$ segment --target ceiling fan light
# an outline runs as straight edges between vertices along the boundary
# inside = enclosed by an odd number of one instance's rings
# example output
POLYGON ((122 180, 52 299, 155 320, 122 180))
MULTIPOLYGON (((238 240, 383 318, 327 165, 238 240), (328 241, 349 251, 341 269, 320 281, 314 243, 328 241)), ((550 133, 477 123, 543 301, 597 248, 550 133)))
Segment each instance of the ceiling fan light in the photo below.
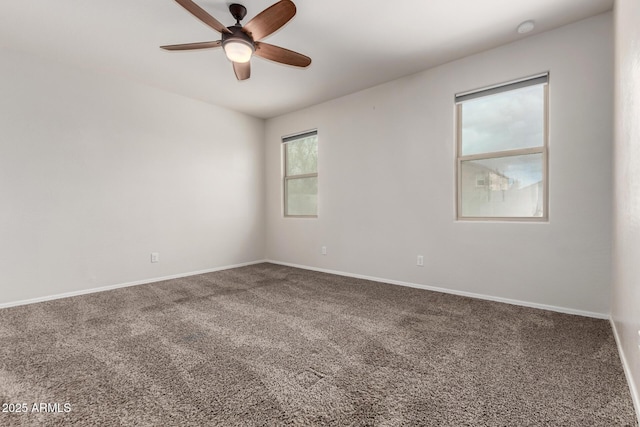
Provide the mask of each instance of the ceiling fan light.
POLYGON ((240 63, 245 63, 249 61, 251 57, 254 52, 254 48, 251 44, 240 39, 230 39, 232 40, 227 40, 223 43, 223 47, 226 55, 229 60, 233 62, 240 63))

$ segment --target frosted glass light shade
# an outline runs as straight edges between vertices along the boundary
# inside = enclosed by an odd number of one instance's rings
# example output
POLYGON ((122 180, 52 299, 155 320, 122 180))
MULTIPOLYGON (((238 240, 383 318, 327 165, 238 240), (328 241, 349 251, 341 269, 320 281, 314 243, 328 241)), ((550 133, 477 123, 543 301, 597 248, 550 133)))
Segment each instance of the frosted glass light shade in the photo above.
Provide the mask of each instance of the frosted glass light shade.
POLYGON ((249 61, 254 51, 253 47, 249 44, 241 40, 231 40, 224 43, 223 46, 226 55, 229 60, 233 62, 240 63, 245 63, 249 61))

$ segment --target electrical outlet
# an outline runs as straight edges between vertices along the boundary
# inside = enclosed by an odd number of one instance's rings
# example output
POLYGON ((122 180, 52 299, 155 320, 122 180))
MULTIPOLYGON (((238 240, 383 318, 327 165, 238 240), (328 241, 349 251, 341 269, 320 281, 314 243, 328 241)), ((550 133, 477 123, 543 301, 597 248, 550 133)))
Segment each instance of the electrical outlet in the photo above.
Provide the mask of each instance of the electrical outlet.
POLYGON ((156 263, 159 262, 159 254, 158 252, 155 252, 151 253, 151 261, 152 263, 156 263))
POLYGON ((424 266, 424 257, 422 255, 418 255, 417 258, 417 266, 424 266))
POLYGON ((322 246, 321 249, 321 254, 323 255, 327 255, 327 248, 326 246, 322 246))

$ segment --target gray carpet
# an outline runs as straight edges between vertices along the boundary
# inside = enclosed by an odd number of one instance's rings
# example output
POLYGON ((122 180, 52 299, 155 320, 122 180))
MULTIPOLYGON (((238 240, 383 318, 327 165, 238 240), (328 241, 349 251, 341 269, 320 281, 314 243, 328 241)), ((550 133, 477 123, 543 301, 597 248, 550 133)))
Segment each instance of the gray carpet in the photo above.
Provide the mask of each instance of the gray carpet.
POLYGON ((472 426, 636 426, 636 418, 609 323, 604 321, 319 273, 269 264, 258 265, 36 304, 0 310, 0 403, 26 403, 27 413, 0 413, 0 425, 117 425, 138 426, 203 425, 472 426))

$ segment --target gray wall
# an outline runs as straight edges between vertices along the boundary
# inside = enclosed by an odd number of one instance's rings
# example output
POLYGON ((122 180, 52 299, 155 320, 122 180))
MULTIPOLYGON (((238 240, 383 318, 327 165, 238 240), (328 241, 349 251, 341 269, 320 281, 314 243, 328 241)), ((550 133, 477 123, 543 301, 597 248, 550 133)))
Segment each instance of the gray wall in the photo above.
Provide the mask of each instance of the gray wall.
POLYGON ((640 2, 633 0, 618 0, 615 6, 615 42, 616 47, 615 64, 615 106, 614 193, 614 250, 612 306, 611 313, 619 341, 621 354, 631 386, 637 413, 640 421, 640 251, 640 26, 640 2))
POLYGON ((263 140, 264 122, 238 113, 89 71, 68 67, 9 50, 0 50, 0 240, 0 304, 162 277, 258 260, 264 258, 263 140), (160 252, 160 263, 150 264, 150 252, 160 252))
POLYGON ((266 121, 266 172, 267 258, 279 262, 425 286, 441 287, 454 291, 604 317, 608 316, 611 273, 611 240, 612 62, 612 13, 607 13, 316 106, 266 121), (469 222, 455 221, 454 94, 546 71, 550 71, 550 204, 549 223, 469 222), (319 137, 319 219, 282 218, 281 154, 280 136, 318 127, 319 137), (425 267, 416 266, 416 255, 425 255, 425 267), (327 246, 327 256, 321 255, 321 246, 327 246))

